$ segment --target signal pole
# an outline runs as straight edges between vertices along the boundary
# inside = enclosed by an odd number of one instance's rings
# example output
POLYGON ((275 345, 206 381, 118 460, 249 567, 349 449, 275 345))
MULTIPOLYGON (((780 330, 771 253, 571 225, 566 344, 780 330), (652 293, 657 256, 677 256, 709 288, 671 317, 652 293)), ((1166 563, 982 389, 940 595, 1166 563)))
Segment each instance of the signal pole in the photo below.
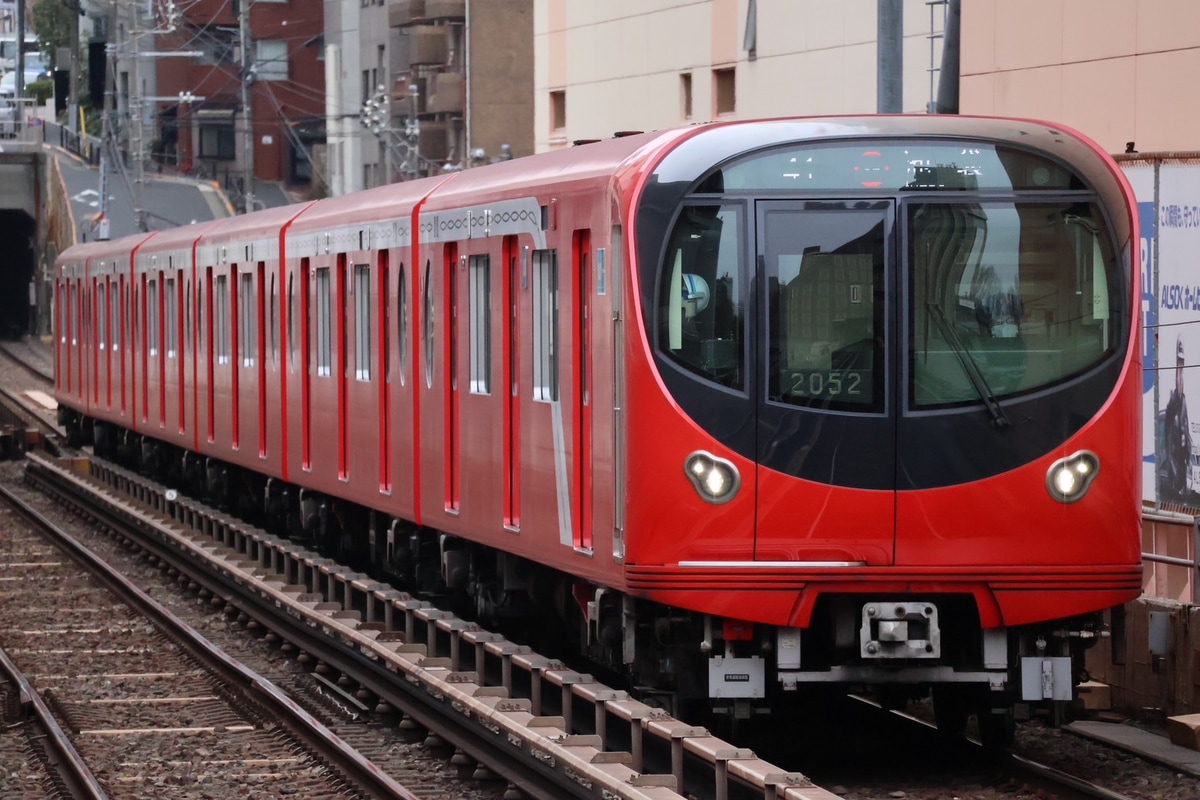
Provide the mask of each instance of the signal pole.
POLYGON ((250 30, 250 7, 252 0, 241 0, 239 12, 239 35, 242 54, 242 70, 240 90, 240 98, 242 107, 244 207, 244 213, 253 212, 255 203, 254 186, 254 139, 253 118, 251 106, 251 86, 254 79, 253 62, 250 50, 251 41, 250 30))

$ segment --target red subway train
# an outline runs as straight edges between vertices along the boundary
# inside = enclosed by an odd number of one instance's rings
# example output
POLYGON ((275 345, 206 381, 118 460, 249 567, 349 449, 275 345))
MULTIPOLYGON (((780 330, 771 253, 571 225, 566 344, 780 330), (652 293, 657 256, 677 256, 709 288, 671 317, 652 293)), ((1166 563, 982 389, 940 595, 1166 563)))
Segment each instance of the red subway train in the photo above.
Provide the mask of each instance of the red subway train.
POLYGON ((960 730, 975 712, 986 738, 1003 743, 1022 704, 1070 701, 1088 647, 1106 631, 1105 612, 1141 594, 1137 225, 1133 195, 1116 164, 1084 136, 1044 121, 933 116, 873 116, 720 122, 611 140, 294 206, 68 249, 56 260, 56 361, 61 420, 75 440, 227 506, 244 509, 282 535, 323 543, 423 588, 456 596, 482 620, 536 621, 647 693, 741 717, 829 687, 871 687, 891 705, 931 693, 940 725, 960 730))

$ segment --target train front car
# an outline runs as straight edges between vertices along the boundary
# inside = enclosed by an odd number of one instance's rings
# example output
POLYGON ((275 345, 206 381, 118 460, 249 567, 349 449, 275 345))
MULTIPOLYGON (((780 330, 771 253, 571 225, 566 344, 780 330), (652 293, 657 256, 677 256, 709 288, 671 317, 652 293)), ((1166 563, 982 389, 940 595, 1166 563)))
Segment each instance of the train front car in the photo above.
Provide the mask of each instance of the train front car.
POLYGON ((634 288, 644 343, 628 351, 626 573, 631 593, 675 609, 625 637, 646 685, 668 680, 736 716, 816 687, 871 687, 889 705, 932 692, 940 725, 959 731, 976 711, 985 738, 1004 744, 1018 703, 1070 700, 1087 649, 1104 630, 1104 611, 1140 595, 1139 357, 1134 199, 1113 160, 1075 133, 1040 122, 940 117, 879 117, 737 123, 700 128, 666 154, 643 180, 634 208, 634 288))

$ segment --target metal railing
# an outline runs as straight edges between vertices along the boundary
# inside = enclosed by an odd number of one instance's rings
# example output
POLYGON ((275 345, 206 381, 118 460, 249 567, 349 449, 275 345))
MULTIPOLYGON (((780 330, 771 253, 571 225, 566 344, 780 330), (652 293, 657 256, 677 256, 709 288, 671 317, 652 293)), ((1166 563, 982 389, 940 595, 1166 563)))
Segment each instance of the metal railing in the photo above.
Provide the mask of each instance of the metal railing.
POLYGON ((1174 567, 1182 567, 1190 570, 1187 598, 1170 598, 1196 605, 1200 578, 1200 517, 1188 514, 1157 509, 1144 509, 1142 515, 1143 523, 1162 523, 1170 526, 1191 528, 1191 539, 1189 546, 1190 557, 1171 556, 1154 552, 1142 552, 1142 561, 1174 567))

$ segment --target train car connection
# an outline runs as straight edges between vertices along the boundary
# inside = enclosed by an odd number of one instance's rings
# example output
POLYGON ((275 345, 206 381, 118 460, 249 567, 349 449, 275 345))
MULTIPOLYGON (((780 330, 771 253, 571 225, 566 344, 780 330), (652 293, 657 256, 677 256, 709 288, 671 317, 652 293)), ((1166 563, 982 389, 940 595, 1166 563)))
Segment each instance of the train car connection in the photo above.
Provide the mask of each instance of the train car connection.
POLYGON ((120 452, 143 470, 175 464, 187 489, 249 511, 275 532, 324 542, 420 587, 455 595, 483 620, 523 620, 567 636, 574 649, 667 703, 695 701, 737 719, 832 686, 871 688, 891 706, 931 692, 940 725, 958 731, 974 713, 988 742, 1006 743, 1016 708, 1071 700, 1087 648, 1105 633, 1105 612, 1140 595, 1139 347, 1135 201, 1118 167, 1086 137, 1042 121, 937 116, 876 116, 723 122, 630 136, 186 229, 70 248, 58 258, 58 387, 64 422, 81 442, 142 441, 120 452), (158 351, 148 342, 174 327, 178 346, 158 351))

